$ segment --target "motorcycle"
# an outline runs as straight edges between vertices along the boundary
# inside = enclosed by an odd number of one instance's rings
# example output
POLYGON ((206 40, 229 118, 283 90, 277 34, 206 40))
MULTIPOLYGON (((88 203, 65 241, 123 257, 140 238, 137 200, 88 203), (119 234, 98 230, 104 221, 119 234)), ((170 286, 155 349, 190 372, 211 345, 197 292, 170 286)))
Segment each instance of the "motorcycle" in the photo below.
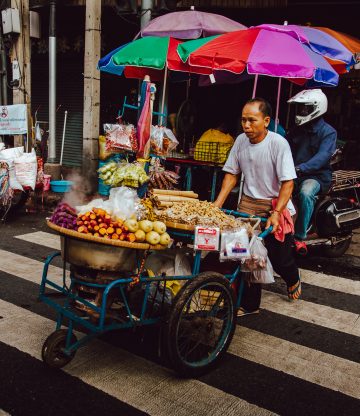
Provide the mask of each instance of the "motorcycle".
POLYGON ((305 241, 306 246, 297 250, 298 254, 303 255, 307 255, 307 247, 320 246, 324 255, 330 258, 340 257, 346 252, 350 245, 352 240, 352 231, 357 228, 360 228, 360 171, 354 171, 338 170, 333 172, 332 184, 330 190, 324 195, 317 196, 317 200, 310 224, 308 234, 315 234, 316 238, 310 238, 305 241))

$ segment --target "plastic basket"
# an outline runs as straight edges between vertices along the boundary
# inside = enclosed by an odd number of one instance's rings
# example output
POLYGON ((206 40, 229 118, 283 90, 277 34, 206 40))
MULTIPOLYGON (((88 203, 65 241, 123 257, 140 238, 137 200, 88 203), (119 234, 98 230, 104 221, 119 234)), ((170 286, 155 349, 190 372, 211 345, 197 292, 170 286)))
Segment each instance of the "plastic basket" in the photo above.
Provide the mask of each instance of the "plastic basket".
POLYGON ((228 143, 212 142, 200 141, 195 145, 194 158, 195 160, 209 162, 219 164, 224 164, 226 161, 229 153, 232 147, 232 144, 228 143))

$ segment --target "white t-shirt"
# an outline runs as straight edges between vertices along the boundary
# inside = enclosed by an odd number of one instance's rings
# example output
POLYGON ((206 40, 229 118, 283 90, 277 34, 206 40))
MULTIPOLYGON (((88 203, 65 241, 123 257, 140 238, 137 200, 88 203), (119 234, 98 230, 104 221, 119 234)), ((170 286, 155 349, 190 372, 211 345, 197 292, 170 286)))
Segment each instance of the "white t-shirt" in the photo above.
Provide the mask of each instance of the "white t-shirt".
MULTIPOLYGON (((244 185, 244 194, 255 199, 272 199, 278 197, 282 181, 291 180, 297 178, 290 147, 286 139, 274 132, 268 131, 264 140, 256 144, 252 144, 244 132, 237 137, 234 145, 231 150, 223 169, 226 172, 236 175, 242 172, 245 178, 244 185)), ((288 208, 292 211, 291 207, 292 203, 288 208)))

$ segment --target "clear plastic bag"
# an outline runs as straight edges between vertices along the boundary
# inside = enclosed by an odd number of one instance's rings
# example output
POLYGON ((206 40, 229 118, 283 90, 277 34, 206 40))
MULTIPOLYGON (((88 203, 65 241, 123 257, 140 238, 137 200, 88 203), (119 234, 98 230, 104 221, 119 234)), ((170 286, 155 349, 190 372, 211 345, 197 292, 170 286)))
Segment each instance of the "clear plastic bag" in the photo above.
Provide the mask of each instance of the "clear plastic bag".
POLYGON ((273 268, 269 259, 267 250, 263 243, 262 239, 255 235, 251 238, 250 247, 250 257, 244 260, 243 265, 241 271, 245 273, 244 277, 248 281, 252 283, 258 283, 267 284, 274 283, 273 268))
POLYGON ((166 156, 178 146, 178 142, 175 136, 171 130, 165 127, 156 125, 151 127, 151 132, 150 137, 151 149, 154 154, 162 156, 166 156))
POLYGON ((105 150, 109 152, 113 151, 117 151, 124 150, 137 152, 137 146, 136 133, 134 125, 130 124, 104 124, 104 130, 106 137, 106 141, 105 150))

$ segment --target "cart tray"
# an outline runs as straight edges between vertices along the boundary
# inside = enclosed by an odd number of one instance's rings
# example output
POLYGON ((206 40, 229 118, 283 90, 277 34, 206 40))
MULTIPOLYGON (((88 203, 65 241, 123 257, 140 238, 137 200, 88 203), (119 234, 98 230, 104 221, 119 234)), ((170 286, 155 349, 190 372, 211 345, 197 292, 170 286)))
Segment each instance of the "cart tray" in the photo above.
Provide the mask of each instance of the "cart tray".
POLYGON ((160 245, 151 245, 147 243, 140 243, 115 240, 106 239, 101 237, 96 237, 89 234, 85 234, 72 230, 67 229, 56 225, 49 221, 47 221, 47 225, 52 229, 58 233, 63 236, 68 236, 76 239, 83 240, 106 245, 110 246, 119 247, 131 248, 137 250, 162 250, 167 247, 160 245))
POLYGON ((167 228, 176 229, 187 231, 192 231, 192 233, 195 229, 195 225, 192 225, 180 223, 168 221, 164 221, 165 225, 166 223, 167 228))

